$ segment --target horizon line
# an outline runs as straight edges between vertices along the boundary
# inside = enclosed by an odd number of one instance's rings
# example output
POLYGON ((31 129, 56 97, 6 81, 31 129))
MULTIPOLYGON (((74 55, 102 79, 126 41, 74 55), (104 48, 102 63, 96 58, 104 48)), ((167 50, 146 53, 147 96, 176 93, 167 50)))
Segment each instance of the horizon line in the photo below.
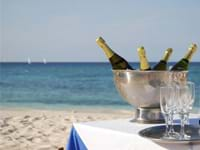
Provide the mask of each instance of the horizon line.
MULTIPOLYGON (((108 61, 48 61, 50 62, 45 62, 48 63, 111 63, 108 61)), ((26 61, 0 61, 0 63, 29 63, 26 61)), ((45 63, 42 61, 33 61, 30 63, 45 63)), ((129 61, 129 63, 141 63, 138 61, 129 61)), ((192 61, 189 63, 200 63, 200 61, 192 61)), ((155 63, 159 61, 157 61, 149 61, 149 63, 155 63)), ((170 61, 167 63, 175 63, 178 61, 170 61)))

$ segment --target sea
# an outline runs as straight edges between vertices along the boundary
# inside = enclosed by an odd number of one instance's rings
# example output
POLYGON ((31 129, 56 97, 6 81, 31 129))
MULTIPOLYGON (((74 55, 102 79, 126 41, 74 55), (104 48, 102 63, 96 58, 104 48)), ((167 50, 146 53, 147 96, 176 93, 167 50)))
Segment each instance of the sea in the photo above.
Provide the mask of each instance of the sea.
MULTIPOLYGON (((56 63, 17 63, 11 62, 9 63, 0 63, 0 108, 5 108, 9 107, 14 108, 25 108, 48 109, 57 109, 80 108, 101 108, 124 109, 131 109, 134 108, 124 101, 119 94, 116 89, 113 80, 113 76, 111 66, 108 62, 90 62, 56 63)), ((188 80, 195 82, 196 86, 200 86, 200 62, 190 63, 188 80)), ((135 68, 139 68, 139 63, 130 63, 135 68)), ((195 99, 195 104, 199 103, 200 99, 195 99)), ((173 65, 175 63, 169 63, 169 65, 173 65)), ((152 66, 156 63, 151 63, 152 66)))

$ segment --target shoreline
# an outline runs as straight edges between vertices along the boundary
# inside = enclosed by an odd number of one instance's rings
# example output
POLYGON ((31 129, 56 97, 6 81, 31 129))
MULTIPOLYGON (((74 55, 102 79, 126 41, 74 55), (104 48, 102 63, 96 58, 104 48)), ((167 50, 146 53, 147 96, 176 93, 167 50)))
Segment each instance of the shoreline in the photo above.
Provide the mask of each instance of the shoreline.
POLYGON ((79 109, 57 110, 46 110, 25 108, 21 109, 17 108, 5 108, 0 110, 0 149, 10 149, 14 150, 21 149, 43 149, 54 150, 63 147, 65 148, 67 143, 70 131, 73 123, 80 122, 85 122, 115 119, 126 118, 130 118, 134 115, 132 110, 117 109, 109 109, 105 108, 99 109, 93 108, 95 109, 79 109))
POLYGON ((0 112, 3 111, 26 111, 24 112, 33 111, 45 111, 49 112, 47 111, 60 112, 69 112, 73 111, 78 112, 83 112, 87 113, 85 112, 92 113, 90 112, 96 113, 94 112, 102 113, 100 112, 106 113, 110 113, 127 112, 133 112, 134 114, 135 108, 118 107, 101 107, 103 106, 99 107, 73 107, 59 108, 55 107, 57 108, 46 107, 44 108, 40 107, 42 108, 32 107, 5 107, 0 106, 0 112))
POLYGON ((128 104, 126 105, 88 105, 75 105, 57 104, 43 104, 39 103, 23 104, 20 105, 19 103, 0 103, 0 110, 11 109, 21 110, 22 109, 27 110, 31 109, 32 110, 51 110, 53 111, 62 110, 60 111, 65 110, 63 111, 68 110, 76 109, 83 110, 100 110, 104 109, 109 110, 121 110, 119 109, 126 110, 132 110, 136 109, 132 106, 128 104))

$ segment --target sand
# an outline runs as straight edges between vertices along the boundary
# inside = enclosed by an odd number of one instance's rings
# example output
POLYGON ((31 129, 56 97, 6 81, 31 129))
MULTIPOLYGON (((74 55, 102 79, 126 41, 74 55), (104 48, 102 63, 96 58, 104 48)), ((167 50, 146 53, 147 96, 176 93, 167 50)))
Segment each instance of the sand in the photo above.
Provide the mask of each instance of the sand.
POLYGON ((0 109, 0 150, 56 150, 62 147, 65 148, 66 146, 70 131, 73 123, 78 122, 86 122, 90 121, 103 120, 123 118, 128 118, 132 117, 132 111, 128 110, 120 110, 100 109, 88 110, 84 109, 60 111, 61 110, 48 110, 26 109, 0 109))

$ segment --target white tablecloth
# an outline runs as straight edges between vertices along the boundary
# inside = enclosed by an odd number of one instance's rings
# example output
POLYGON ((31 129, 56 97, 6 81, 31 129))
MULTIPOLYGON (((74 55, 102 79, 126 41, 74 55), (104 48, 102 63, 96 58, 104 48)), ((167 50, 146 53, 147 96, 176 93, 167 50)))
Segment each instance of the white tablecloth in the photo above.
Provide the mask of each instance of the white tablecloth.
MULTIPOLYGON (((73 125, 78 134, 85 145, 89 150, 164 150, 168 149, 175 150, 189 150, 187 149, 196 150, 200 150, 200 144, 172 144, 156 143, 149 139, 144 138, 138 135, 138 132, 143 129, 149 127, 154 126, 159 124, 141 124, 134 122, 130 122, 130 119, 117 119, 119 120, 99 121, 84 123, 74 123, 73 125)), ((197 118, 193 118, 195 119, 191 119, 191 123, 194 124, 199 124, 199 119, 197 118)))

